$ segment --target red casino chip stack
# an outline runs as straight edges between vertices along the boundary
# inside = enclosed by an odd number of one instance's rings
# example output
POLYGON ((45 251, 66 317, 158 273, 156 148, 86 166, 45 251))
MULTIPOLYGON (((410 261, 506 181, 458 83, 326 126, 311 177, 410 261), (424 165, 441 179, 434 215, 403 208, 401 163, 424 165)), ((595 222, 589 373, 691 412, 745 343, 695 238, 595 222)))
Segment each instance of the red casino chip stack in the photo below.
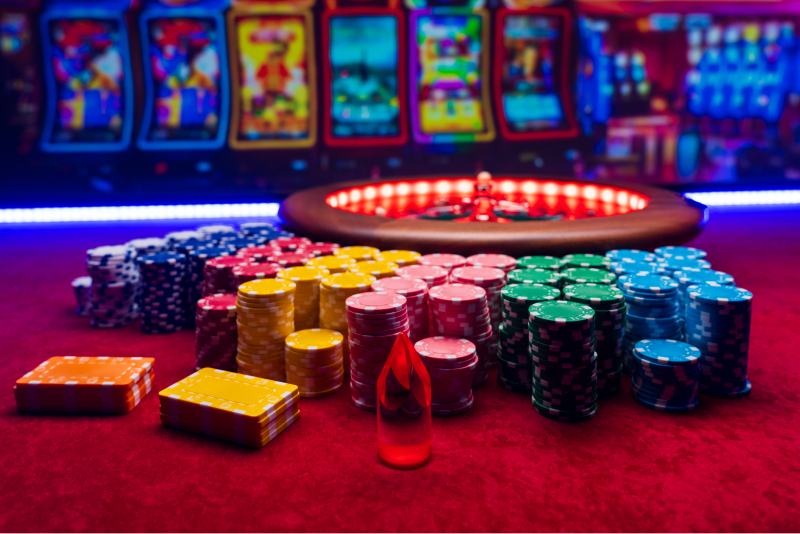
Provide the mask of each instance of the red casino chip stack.
MULTIPOLYGON (((476 285, 483 288, 486 292, 493 333, 490 351, 491 357, 489 365, 493 367, 498 365, 497 354, 499 346, 499 328, 502 321, 502 313, 503 307, 501 290, 506 284, 505 272, 499 268, 469 266, 453 270, 450 276, 451 282, 476 285)), ((469 258, 492 257, 509 258, 515 262, 513 258, 501 255, 476 255, 469 258)))
POLYGON ((398 277, 392 277, 374 281, 371 287, 373 291, 398 294, 406 297, 410 329, 409 338, 413 343, 429 336, 430 329, 428 287, 424 280, 398 277))
POLYGON ((466 258, 460 255, 443 253, 422 255, 418 260, 418 265, 429 266, 435 266, 444 268, 449 274, 453 269, 466 266, 466 258))
POLYGON ((500 269, 507 273, 516 268, 516 259, 510 256, 499 254, 476 254, 465 259, 468 266, 479 267, 487 267, 500 269))
POLYGON ((235 293, 237 286, 235 278, 232 272, 234 267, 250 265, 253 261, 241 257, 230 256, 224 257, 213 258, 207 261, 204 266, 203 285, 203 297, 222 293, 235 293))
POLYGON ((269 246, 276 248, 284 252, 292 252, 312 244, 311 239, 300 237, 279 237, 268 242, 269 246))
POLYGON ((309 254, 315 257, 323 256, 334 255, 341 245, 335 243, 317 242, 315 243, 305 245, 297 251, 309 254))
POLYGON ((240 265, 232 268, 233 284, 235 290, 238 286, 246 282, 259 279, 274 278, 283 269, 280 265, 268 263, 250 263, 252 264, 240 265))
POLYGON ((433 415, 455 415, 468 411, 473 405, 474 399, 472 391, 472 386, 474 375, 479 363, 475 345, 468 340, 451 337, 436 336, 420 340, 415 344, 415 348, 430 375, 432 391, 431 396, 431 407, 433 415))
POLYGON ((429 302, 434 324, 434 328, 437 335, 467 339, 474 345, 478 359, 477 366, 474 373, 472 385, 476 387, 485 383, 488 377, 488 367, 490 355, 490 348, 493 336, 490 314, 487 302, 487 294, 485 290, 477 286, 465 284, 446 284, 432 288, 429 292, 429 302))
POLYGON ((364 410, 375 411, 377 404, 377 382, 397 337, 401 333, 409 334, 409 324, 406 298, 396 293, 368 292, 347 297, 346 308, 349 333, 351 385, 351 399, 356 406, 364 410))
POLYGON ((196 368, 200 369, 206 367, 235 372, 237 368, 236 360, 237 352, 237 312, 236 308, 237 298, 236 293, 225 293, 206 297, 198 301, 196 309, 196 368))

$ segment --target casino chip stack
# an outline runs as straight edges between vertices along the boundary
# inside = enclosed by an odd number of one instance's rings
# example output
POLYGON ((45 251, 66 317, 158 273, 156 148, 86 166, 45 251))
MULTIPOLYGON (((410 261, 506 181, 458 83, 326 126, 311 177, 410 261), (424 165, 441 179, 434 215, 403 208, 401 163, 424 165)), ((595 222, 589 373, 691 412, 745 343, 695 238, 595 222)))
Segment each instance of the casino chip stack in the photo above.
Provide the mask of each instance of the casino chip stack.
POLYGON ((573 268, 592 268, 605 270, 609 270, 609 267, 612 261, 605 256, 592 254, 570 254, 563 257, 564 268, 568 269, 573 268))
POLYGON ((546 269, 558 272, 564 266, 564 261, 560 258, 549 256, 526 256, 517 259, 516 261, 518 269, 546 269))
POLYGON ((357 263, 354 259, 347 257, 331 255, 326 256, 315 257, 307 261, 306 266, 320 268, 327 270, 332 274, 347 272, 349 271, 351 267, 357 263))
POLYGON ((235 288, 246 282, 259 279, 275 278, 283 268, 277 264, 263 263, 251 263, 249 264, 239 265, 231 268, 231 274, 233 278, 233 284, 235 288))
POLYGON ((687 413, 695 410, 699 404, 698 391, 698 378, 700 374, 700 350, 690 345, 679 341, 669 340, 643 340, 636 343, 633 353, 635 373, 631 374, 632 397, 640 404, 654 410, 669 413, 687 413))
POLYGON ((349 246, 339 248, 336 253, 337 256, 351 258, 359 262, 364 261, 375 260, 380 254, 379 249, 373 247, 363 246, 349 246))
MULTIPOLYGON (((490 345, 490 367, 498 365, 497 355, 499 344, 499 328, 502 321, 502 311, 503 305, 501 291, 505 284, 505 273, 511 271, 505 271, 500 268, 471 266, 454 269, 450 276, 450 281, 455 283, 470 284, 478 286, 484 289, 487 295, 487 302, 490 314, 493 333, 490 345)), ((493 264, 508 265, 500 262, 513 258, 501 255, 477 255, 469 258, 481 257, 485 259, 494 259, 493 264)))
MULTIPOLYGON (((360 273, 337 273, 324 277, 320 282, 320 313, 319 322, 320 328, 338 331, 347 339, 348 333, 348 327, 346 301, 348 297, 357 294, 371 291, 370 286, 376 280, 373 276, 360 273)), ((345 374, 350 373, 350 355, 349 344, 346 343, 343 349, 343 357, 345 374)))
POLYGON ((526 269, 515 269, 507 273, 507 278, 508 284, 529 284, 548 285, 557 288, 559 287, 561 278, 558 272, 549 269, 530 268, 526 269))
POLYGON ((422 256, 417 252, 405 250, 390 250, 386 251, 380 251, 379 255, 376 259, 380 261, 388 261, 396 264, 400 267, 404 267, 418 264, 419 258, 422 256))
POLYGON ((555 301, 535 304, 531 306, 528 326, 530 355, 533 362, 532 393, 534 409, 544 417, 563 422, 582 422, 593 418, 597 411, 597 356, 594 349, 595 313, 590 307, 575 302, 555 301))
POLYGON ((430 376, 431 384, 431 414, 436 415, 456 415, 467 411, 472 408, 474 401, 472 386, 475 371, 479 364, 475 346, 465 339, 438 336, 424 339, 417 342, 414 346, 427 370, 430 376))
POLYGON ((561 296, 561 291, 554 287, 542 285, 525 285, 520 284, 508 286, 502 289, 501 293, 503 301, 503 321, 499 328, 500 340, 499 355, 498 383, 507 390, 518 393, 531 393, 532 381, 532 362, 529 355, 528 334, 529 307, 537 303, 558 300, 561 296))
POLYGON ((141 331, 150 334, 159 334, 175 332, 182 330, 186 322, 186 311, 184 283, 186 272, 186 257, 182 254, 171 252, 164 252, 144 256, 137 259, 138 268, 141 274, 142 282, 141 298, 142 302, 141 331))
POLYGON ((682 327, 685 322, 687 295, 686 295, 688 287, 694 285, 725 285, 730 286, 735 284, 733 276, 723 272, 706 269, 685 269, 676 271, 672 273, 673 278, 679 283, 678 294, 679 314, 681 319, 682 327))
POLYGON ((304 329, 287 335, 285 349, 287 382, 298 386, 300 397, 321 397, 329 395, 341 389, 344 381, 344 374, 342 353, 343 337, 339 332, 325 329, 304 329))
POLYGON ((437 253, 422 256, 418 258, 418 264, 426 266, 435 266, 443 268, 449 273, 454 269, 466 266, 466 258, 462 256, 454 254, 443 254, 437 253))
POLYGON ((622 346, 625 330, 627 308, 623 292, 619 289, 612 286, 592 284, 567 285, 563 290, 565 300, 589 306, 595 311, 595 351, 597 355, 597 365, 598 375, 597 379, 598 393, 598 398, 603 399, 616 395, 619 391, 622 383, 623 363, 623 350, 622 346))
POLYGON ((637 342, 644 339, 656 339, 677 340, 682 339, 677 289, 679 284, 668 276, 660 276, 653 273, 643 275, 626 275, 619 278, 618 284, 624 295, 628 308, 623 347, 625 367, 630 374, 634 374, 634 362, 632 352, 637 342))
POLYGON ((92 278, 89 276, 83 276, 74 279, 71 283, 75 296, 77 306, 76 313, 81 316, 87 317, 91 316, 91 294, 92 278))
POLYGON ((378 279, 394 277, 398 268, 397 264, 391 262, 367 260, 369 261, 358 262, 350 268, 350 272, 361 273, 370 275, 378 279))
POLYGON ((135 264, 135 253, 134 248, 120 245, 94 248, 87 251, 87 273, 92 279, 92 288, 90 300, 90 314, 92 326, 98 328, 113 328, 127 325, 138 317, 140 310, 136 300, 139 293, 140 276, 135 264))
MULTIPOLYGON (((205 265, 208 260, 215 258, 233 256, 236 252, 235 248, 222 244, 215 246, 201 246, 187 250, 186 254, 188 259, 187 279, 184 284, 186 288, 187 319, 189 322, 189 326, 193 327, 194 315, 194 308, 198 300, 204 296, 204 281, 205 265)), ((183 249, 186 245, 185 243, 183 247, 179 247, 179 251, 183 249)))
POLYGON ((578 284, 592 283, 606 285, 613 285, 617 280, 617 276, 609 271, 604 269, 579 267, 577 268, 566 268, 560 272, 562 286, 578 284))
POLYGON ((276 279, 287 280, 295 283, 297 287, 294 298, 294 318, 295 330, 305 330, 318 328, 320 311, 320 290, 319 281, 330 273, 324 269, 312 267, 293 267, 278 272, 276 279))
POLYGON ((294 331, 294 307, 293 303, 296 286, 293 282, 273 279, 263 279, 244 283, 238 288, 237 307, 238 350, 237 363, 240 372, 250 375, 285 382, 284 346, 286 337, 294 331))
POLYGON ((199 300, 196 309, 196 369, 207 367, 231 371, 236 371, 237 343, 238 339, 237 326, 237 294, 221 294, 209 296, 199 300))
POLYGON ((236 279, 232 272, 234 267, 252 265, 258 265, 245 258, 236 256, 225 256, 207 260, 204 266, 203 279, 203 290, 202 295, 205 297, 211 295, 223 293, 236 293, 236 289, 240 284, 236 284, 236 279))
POLYGON ((377 382, 398 335, 409 332, 409 324, 405 297, 397 294, 377 292, 369 292, 352 295, 346 299, 346 310, 349 333, 348 338, 350 349, 350 374, 351 401, 359 408, 371 411, 377 410, 377 382))
POLYGON ((488 379, 488 372, 493 332, 490 311, 488 307, 487 293, 484 289, 474 285, 455 283, 433 287, 429 291, 429 303, 433 319, 435 335, 440 336, 454 337, 468 340, 474 345, 478 359, 478 364, 474 374, 472 386, 477 387, 484 384, 488 379))
POLYGON ((516 259, 510 256, 499 254, 478 254, 466 258, 467 266, 482 268, 497 268, 507 273, 516 267, 516 259))
POLYGON ((409 338, 413 343, 429 336, 430 325, 429 314, 428 286, 424 280, 398 277, 380 279, 372 283, 371 289, 375 291, 399 294, 406 298, 410 329, 409 338))
POLYGON ((681 257, 689 259, 704 259, 708 256, 706 252, 696 248, 679 246, 665 246, 655 249, 655 254, 659 257, 664 258, 681 257))
POLYGON ((242 249, 241 249, 236 252, 237 256, 251 261, 255 263, 267 263, 269 257, 283 253, 279 248, 269 245, 261 245, 242 249))
POLYGON ((128 358, 66 356, 50 358, 18 380, 13 388, 18 411, 22 413, 127 413, 133 410, 150 390, 154 377, 153 364, 155 359, 138 357, 128 358))
POLYGON ((159 392, 161 423, 165 426, 257 448, 263 447, 273 440, 299 417, 299 394, 297 386, 280 382, 216 369, 204 368, 159 392))
POLYGON ((169 250, 169 241, 165 238, 151 237, 153 238, 147 238, 135 239, 127 243, 127 245, 135 249, 137 257, 139 257, 156 253, 165 252, 169 250))
POLYGON ((689 287, 687 291, 688 298, 686 312, 686 341, 700 350, 700 392, 709 395, 726 398, 744 397, 750 393, 751 387, 747 374, 751 315, 752 292, 733 286, 698 285, 689 287))

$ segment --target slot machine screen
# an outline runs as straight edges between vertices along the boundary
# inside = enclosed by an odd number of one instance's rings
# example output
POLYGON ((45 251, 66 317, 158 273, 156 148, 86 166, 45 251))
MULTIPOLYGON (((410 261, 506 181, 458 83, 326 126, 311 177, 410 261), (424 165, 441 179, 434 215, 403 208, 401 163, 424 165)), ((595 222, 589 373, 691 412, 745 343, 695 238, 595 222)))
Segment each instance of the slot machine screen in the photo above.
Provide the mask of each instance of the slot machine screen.
POLYGON ((299 140, 310 139, 313 113, 309 60, 307 18, 301 14, 249 14, 236 17, 235 34, 238 48, 239 94, 237 142, 299 140))
POLYGON ((400 135, 400 113, 398 69, 399 58, 398 49, 398 18, 390 15, 361 15, 357 16, 331 16, 330 21, 330 32, 331 106, 330 110, 332 137, 341 139, 365 137, 396 137, 400 135))
POLYGON ((221 38, 217 20, 213 18, 194 17, 190 18, 154 18, 147 21, 147 32, 154 112, 146 135, 149 141, 207 141, 217 137, 220 124, 222 93, 221 89, 220 46, 221 38))
POLYGON ((502 38, 499 43, 501 57, 500 90, 502 101, 502 108, 509 131, 513 133, 535 132, 567 129, 571 127, 566 117, 561 95, 562 91, 562 46, 563 18, 530 14, 507 14, 503 20, 502 29, 502 38))
POLYGON ((415 83, 418 130, 425 136, 440 134, 479 134, 487 131, 488 114, 483 94, 483 69, 484 65, 483 18, 476 14, 421 14, 416 17, 416 50, 417 66, 415 83))
POLYGON ((130 96, 126 79, 127 61, 127 51, 126 36, 122 21, 114 18, 55 18, 47 21, 45 41, 49 52, 45 60, 50 62, 50 73, 52 85, 51 98, 55 98, 55 115, 48 125, 50 131, 46 140, 50 145, 105 144, 121 143, 126 133, 126 110, 130 96))

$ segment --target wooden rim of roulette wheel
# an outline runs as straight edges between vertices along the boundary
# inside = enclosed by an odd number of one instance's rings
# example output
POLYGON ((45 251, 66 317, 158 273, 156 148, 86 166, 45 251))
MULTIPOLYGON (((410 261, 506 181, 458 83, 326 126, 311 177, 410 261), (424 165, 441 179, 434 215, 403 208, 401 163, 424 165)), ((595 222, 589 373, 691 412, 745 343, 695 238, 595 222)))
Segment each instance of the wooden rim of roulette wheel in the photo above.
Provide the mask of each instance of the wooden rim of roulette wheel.
POLYGON ((683 244, 700 234, 706 219, 705 207, 668 190, 652 186, 593 182, 571 179, 509 175, 492 177, 482 172, 477 179, 460 176, 421 177, 337 183, 316 187, 293 194, 282 203, 279 214, 286 228, 300 235, 322 241, 373 246, 382 250, 405 249, 425 253, 446 252, 467 255, 482 253, 502 253, 516 256, 545 254, 560 255, 576 252, 601 253, 614 249, 627 248, 650 250, 658 246, 683 244))

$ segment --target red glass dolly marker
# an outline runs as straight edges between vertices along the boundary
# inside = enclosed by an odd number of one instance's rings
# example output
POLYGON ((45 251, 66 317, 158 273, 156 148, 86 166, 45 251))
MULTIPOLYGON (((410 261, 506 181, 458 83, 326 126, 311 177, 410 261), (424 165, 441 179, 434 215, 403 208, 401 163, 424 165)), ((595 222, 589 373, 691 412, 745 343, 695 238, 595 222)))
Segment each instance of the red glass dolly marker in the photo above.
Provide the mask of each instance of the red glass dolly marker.
POLYGON ((431 457, 431 382, 428 372, 407 335, 403 333, 398 336, 377 382, 378 404, 378 450, 381 461, 388 466, 399 469, 412 469, 426 464, 431 457))

